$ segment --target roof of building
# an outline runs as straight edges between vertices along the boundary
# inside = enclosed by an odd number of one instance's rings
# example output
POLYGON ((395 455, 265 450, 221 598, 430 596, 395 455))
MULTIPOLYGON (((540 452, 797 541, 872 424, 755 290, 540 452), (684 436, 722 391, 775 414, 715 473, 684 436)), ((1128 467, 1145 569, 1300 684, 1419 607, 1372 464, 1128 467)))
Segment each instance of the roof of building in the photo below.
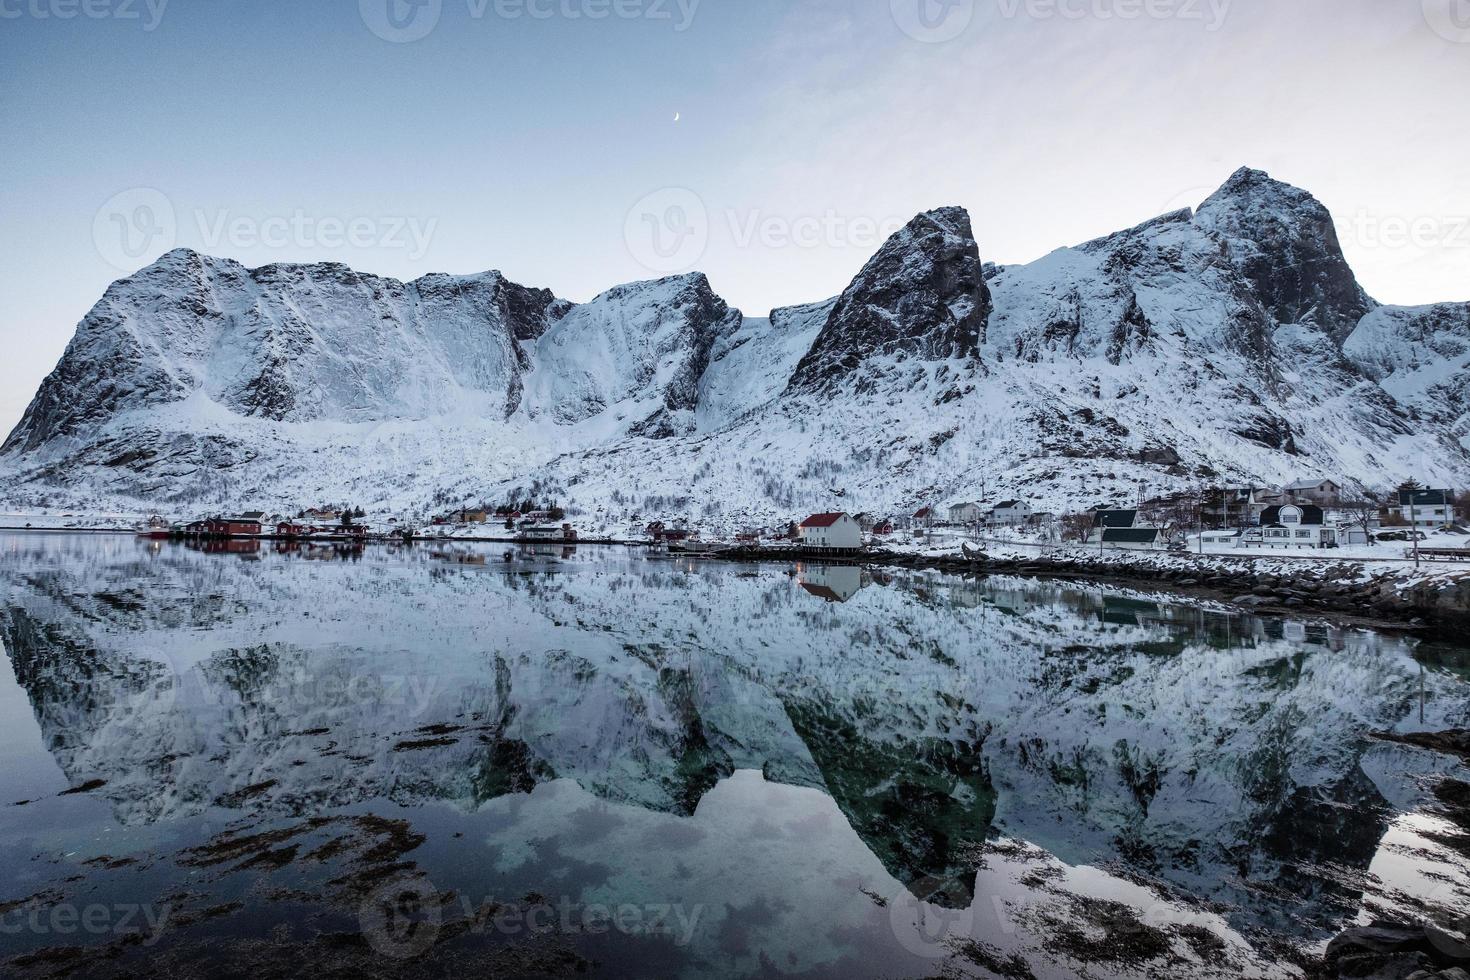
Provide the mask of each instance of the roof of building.
POLYGON ((1100 510, 1095 513, 1094 520, 1094 527, 1111 528, 1132 528, 1136 522, 1137 510, 1100 510))
POLYGON ((1300 524, 1320 526, 1325 523, 1324 511, 1318 506, 1306 504, 1292 504, 1269 507, 1262 512, 1261 521, 1262 526, 1280 524, 1281 512, 1288 508, 1294 508, 1302 512, 1300 524))
POLYGON ((1013 509, 1023 505, 1023 502, 1016 500, 1007 500, 996 505, 992 510, 1013 509))
POLYGON ((963 502, 952 505, 949 509, 952 511, 963 508, 981 508, 980 504, 973 502, 963 502))
POLYGON ((849 516, 845 513, 831 513, 814 515, 808 518, 801 526, 803 528, 829 528, 835 525, 844 518, 849 516))
POLYGON ((1125 528, 1109 528, 1104 530, 1102 539, 1104 543, 1136 543, 1151 544, 1157 542, 1162 532, 1160 528, 1145 527, 1141 528, 1129 527, 1125 528))
POLYGON ((929 507, 923 507, 912 515, 915 518, 922 519, 931 516, 933 509, 929 507))
POLYGON ((1325 485, 1338 486, 1335 481, 1326 478, 1315 480, 1301 480, 1290 483, 1285 486, 1284 490, 1288 491, 1311 490, 1317 489, 1325 485))
POLYGON ((841 595, 829 587, 802 582, 801 586, 805 591, 812 595, 823 599, 829 602, 842 603, 846 601, 841 595))
POLYGON ((1445 506, 1450 504, 1451 491, 1445 490, 1423 489, 1411 490, 1401 490, 1399 492, 1399 501, 1401 506, 1445 506))

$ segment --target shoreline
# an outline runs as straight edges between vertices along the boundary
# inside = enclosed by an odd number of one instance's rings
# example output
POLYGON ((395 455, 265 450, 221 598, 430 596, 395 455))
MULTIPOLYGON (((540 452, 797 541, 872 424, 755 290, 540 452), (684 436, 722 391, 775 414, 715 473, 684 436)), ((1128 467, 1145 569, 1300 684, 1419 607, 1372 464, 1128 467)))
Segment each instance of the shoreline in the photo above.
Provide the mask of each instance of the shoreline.
MULTIPOLYGON (((733 562, 784 562, 797 561, 939 571, 952 574, 996 574, 1066 581, 1111 583, 1133 588, 1164 589, 1184 596, 1215 601, 1247 613, 1328 616, 1344 624, 1400 631, 1433 631, 1470 626, 1470 572, 1451 602, 1426 603, 1418 592, 1384 588, 1398 584, 1393 576, 1351 580, 1294 573, 1287 575, 1239 565, 1227 572, 1193 556, 1178 556, 1180 568, 1138 560, 1085 561, 1074 555, 1063 558, 1041 556, 1026 559, 925 555, 873 550, 849 559, 827 559, 802 553, 799 549, 733 549, 704 557, 733 562)), ((1329 569, 1338 572, 1356 563, 1346 561, 1329 569)))
MULTIPOLYGON (((673 556, 724 562, 838 564, 937 571, 952 574, 995 574, 1166 590, 1184 597, 1213 601, 1249 613, 1328 616, 1347 625, 1423 633, 1470 627, 1470 571, 1438 578, 1433 573, 1446 571, 1430 562, 1414 571, 1425 574, 1419 582, 1395 573, 1373 575, 1368 563, 1357 559, 1311 561, 1299 556, 1209 556, 1125 552, 1007 557, 921 554, 878 549, 847 556, 811 555, 798 548, 740 547, 714 552, 691 553, 673 556), (1272 561, 1287 563, 1295 568, 1271 569, 1272 561)), ((585 539, 574 542, 528 541, 499 537, 451 537, 417 536, 408 540, 415 545, 487 544, 521 546, 642 548, 647 542, 611 538, 585 539)), ((111 534, 138 537, 135 530, 100 528, 0 528, 0 532, 40 534, 111 534)), ((237 540, 341 543, 342 539, 283 539, 272 535, 237 540)), ((401 540, 392 536, 370 538, 363 544, 391 544, 401 540)), ((1403 569, 1405 562, 1384 558, 1403 569)))

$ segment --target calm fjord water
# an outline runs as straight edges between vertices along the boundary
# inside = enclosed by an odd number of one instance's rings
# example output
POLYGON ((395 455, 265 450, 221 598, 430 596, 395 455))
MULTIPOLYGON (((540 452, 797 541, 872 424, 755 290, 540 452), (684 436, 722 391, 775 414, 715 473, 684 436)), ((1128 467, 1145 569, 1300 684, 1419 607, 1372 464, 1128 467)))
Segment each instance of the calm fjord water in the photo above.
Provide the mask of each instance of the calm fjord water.
POLYGON ((0 972, 122 976, 165 967, 181 975, 285 975, 304 969, 369 976, 588 973, 601 976, 1005 976, 1270 975, 1375 909, 1470 908, 1470 876, 1428 806, 1435 779, 1458 771, 1452 759, 1370 738, 1370 732, 1470 728, 1470 651, 1394 636, 1234 614, 1097 587, 846 568, 690 563, 611 549, 398 548, 204 551, 117 536, 0 535, 0 972))

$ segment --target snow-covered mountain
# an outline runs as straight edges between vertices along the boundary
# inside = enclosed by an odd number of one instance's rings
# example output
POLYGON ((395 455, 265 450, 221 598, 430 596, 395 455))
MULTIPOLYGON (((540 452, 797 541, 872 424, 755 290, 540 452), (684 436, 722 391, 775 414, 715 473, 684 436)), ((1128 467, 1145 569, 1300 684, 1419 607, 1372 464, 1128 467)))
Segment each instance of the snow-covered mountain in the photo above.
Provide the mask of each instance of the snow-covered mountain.
POLYGON ((886 243, 839 298, 754 319, 729 308, 701 274, 620 286, 581 306, 508 282, 498 273, 400 283, 332 265, 244 267, 180 250, 109 288, 0 452, 0 492, 17 503, 117 500, 145 508, 303 504, 327 498, 414 510, 432 501, 493 499, 514 489, 557 495, 580 510, 614 516, 655 509, 782 519, 842 492, 854 508, 879 510, 1012 493, 1054 508, 1213 480, 1264 483, 1314 475, 1378 487, 1407 477, 1459 486, 1470 480, 1470 304, 1417 308, 1381 307, 1363 292, 1345 261, 1328 211, 1308 193, 1243 169, 1203 204, 1019 266, 984 265, 965 210, 947 207, 919 216, 886 243))

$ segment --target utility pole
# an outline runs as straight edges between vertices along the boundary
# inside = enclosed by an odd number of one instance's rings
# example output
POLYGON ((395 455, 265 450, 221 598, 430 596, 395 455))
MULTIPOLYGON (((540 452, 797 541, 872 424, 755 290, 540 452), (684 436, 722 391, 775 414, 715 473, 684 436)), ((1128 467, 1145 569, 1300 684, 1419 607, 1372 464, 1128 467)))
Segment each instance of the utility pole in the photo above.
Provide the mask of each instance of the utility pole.
POLYGON ((1410 531, 1413 544, 1414 559, 1416 567, 1420 567, 1419 534, 1417 522, 1416 501, 1416 490, 1411 489, 1408 491, 1409 501, 1411 531, 1410 531))
POLYGON ((1203 542, 1204 528, 1203 512, 1205 492, 1202 483, 1197 492, 1197 518, 1198 552, 1201 558, 1204 554, 1203 542))

